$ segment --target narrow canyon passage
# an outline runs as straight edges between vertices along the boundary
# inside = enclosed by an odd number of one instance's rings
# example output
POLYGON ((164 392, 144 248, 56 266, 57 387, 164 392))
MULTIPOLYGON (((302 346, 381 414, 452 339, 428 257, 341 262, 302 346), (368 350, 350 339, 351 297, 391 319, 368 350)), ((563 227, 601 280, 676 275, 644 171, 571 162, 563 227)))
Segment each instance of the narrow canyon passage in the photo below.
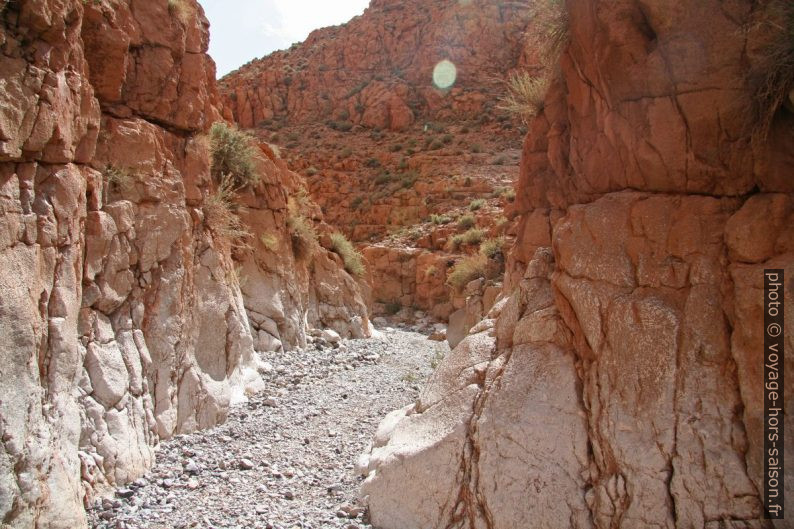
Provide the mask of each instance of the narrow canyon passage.
POLYGON ((251 397, 248 402, 232 408, 228 422, 214 429, 179 436, 159 446, 156 465, 144 477, 116 492, 116 498, 99 501, 90 514, 92 528, 158 529, 199 527, 203 529, 266 528, 367 528, 365 509, 357 500, 360 481, 354 465, 375 432, 380 417, 415 400, 419 387, 448 349, 446 342, 435 342, 416 332, 385 327, 377 338, 331 342, 318 338, 304 350, 269 354, 260 367, 267 389, 251 397))

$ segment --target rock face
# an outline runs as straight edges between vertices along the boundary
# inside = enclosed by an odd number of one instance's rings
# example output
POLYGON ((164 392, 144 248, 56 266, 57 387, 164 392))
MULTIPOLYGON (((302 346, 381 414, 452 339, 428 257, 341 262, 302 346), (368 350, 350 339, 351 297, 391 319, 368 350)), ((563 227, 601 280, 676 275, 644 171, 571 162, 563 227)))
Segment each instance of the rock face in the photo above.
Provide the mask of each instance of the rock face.
MULTIPOLYGON (((753 95, 751 73, 766 51, 752 3, 598 1, 568 3, 570 41, 561 59, 561 70, 525 140, 517 202, 521 220, 502 299, 441 364, 416 403, 385 418, 374 440, 362 493, 368 496, 373 524, 381 529, 485 528, 789 527, 762 519, 762 476, 763 268, 786 269, 785 302, 794 301, 791 279, 794 272, 794 179, 794 114, 778 108, 765 141, 750 141, 747 118, 753 95)), ((794 315, 786 313, 786 350, 794 346, 794 315)), ((787 509, 793 509, 794 476, 786 476, 787 509)), ((791 415, 794 384, 787 377, 786 412, 791 415)), ((794 367, 790 354, 784 359, 787 376, 794 367)), ((794 457, 794 443, 786 441, 786 456, 794 457)), ((794 435, 789 421, 785 435, 794 435)))
POLYGON ((288 121, 292 123, 333 120, 374 128, 401 130, 409 126, 420 116, 439 118, 480 113, 490 99, 483 90, 493 89, 502 73, 515 66, 523 51, 522 34, 528 23, 529 13, 519 5, 491 0, 475 2, 373 0, 365 13, 345 25, 316 30, 302 43, 287 51, 277 52, 248 64, 220 82, 227 116, 246 128, 252 128, 264 121, 288 121), (455 85, 440 91, 429 82, 437 65, 446 59, 456 70, 455 85))
MULTIPOLYGON (((214 65, 207 55, 208 24, 195 1, 134 1, 32 0, 0 4, 0 353, 0 526, 14 528, 77 528, 85 526, 84 504, 107 487, 135 479, 151 464, 157 440, 223 422, 230 402, 259 387, 255 350, 275 350, 301 342, 308 324, 329 325, 346 334, 368 333, 367 310, 357 286, 327 251, 318 253, 317 264, 293 266, 288 256, 280 269, 267 268, 276 257, 260 256, 256 246, 235 256, 253 276, 242 291, 228 245, 206 219, 207 198, 213 191, 205 130, 219 118, 214 65)), ((285 231, 286 198, 300 182, 281 162, 262 157, 263 183, 246 199, 253 204, 245 221, 253 228, 266 225, 285 231)))

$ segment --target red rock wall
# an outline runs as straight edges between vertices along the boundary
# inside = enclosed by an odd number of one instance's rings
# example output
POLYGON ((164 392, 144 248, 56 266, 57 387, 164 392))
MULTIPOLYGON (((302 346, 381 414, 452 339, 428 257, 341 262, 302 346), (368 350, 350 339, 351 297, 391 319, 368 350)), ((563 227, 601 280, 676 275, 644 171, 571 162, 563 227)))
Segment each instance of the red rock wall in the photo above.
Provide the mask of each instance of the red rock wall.
MULTIPOLYGON (((207 55, 208 24, 196 1, 136 0, 115 1, 29 0, 0 3, 0 319, 0 523, 9 528, 73 529, 86 526, 83 506, 99 493, 140 476, 153 461, 153 448, 159 440, 224 421, 229 405, 260 385, 254 351, 294 346, 304 340, 307 323, 354 333, 368 333, 367 311, 356 284, 327 252, 320 253, 314 265, 298 267, 281 257, 282 267, 266 268, 276 257, 260 256, 261 246, 236 255, 254 275, 242 292, 228 244, 206 224, 206 199, 213 189, 205 130, 218 119, 214 64, 207 55), (317 295, 319 277, 335 297, 317 295), (265 294, 267 302, 252 297, 257 291, 265 294), (250 310, 265 305, 267 315, 250 310)), ((263 160, 263 183, 246 198, 252 205, 245 220, 252 229, 265 225, 286 233, 286 200, 300 183, 281 161, 263 160)))
MULTIPOLYGON (((525 141, 517 200, 522 217, 504 298, 439 367, 418 402, 383 422, 371 454, 366 486, 373 522, 384 529, 416 527, 674 528, 773 527, 761 517, 762 472, 763 268, 784 268, 787 274, 786 303, 794 302, 794 178, 794 115, 785 107, 777 111, 767 140, 751 142, 747 113, 755 95, 748 76, 763 54, 763 26, 756 24, 762 6, 754 2, 662 1, 568 1, 570 42, 561 60, 561 71, 525 141)), ((786 351, 794 351, 794 315, 786 314, 786 351)), ((793 509, 794 475, 787 473, 787 510, 793 509)), ((794 383, 786 383, 786 411, 790 415, 794 383)), ((788 354, 784 370, 791 375, 794 363, 788 354)), ((794 443, 786 441, 786 456, 794 456, 794 443)))
POLYGON ((459 115, 479 116, 489 98, 486 93, 500 90, 500 73, 517 65, 522 52, 522 33, 528 23, 528 11, 520 5, 492 0, 473 2, 425 1, 382 1, 374 0, 364 14, 343 25, 314 31, 303 43, 252 62, 222 80, 220 84, 227 118, 248 129, 266 120, 288 121, 292 123, 329 120, 346 120, 369 127, 403 129, 422 116, 441 118, 459 115), (457 81, 449 94, 444 96, 432 86, 433 69, 443 58, 452 61, 457 67, 457 81))

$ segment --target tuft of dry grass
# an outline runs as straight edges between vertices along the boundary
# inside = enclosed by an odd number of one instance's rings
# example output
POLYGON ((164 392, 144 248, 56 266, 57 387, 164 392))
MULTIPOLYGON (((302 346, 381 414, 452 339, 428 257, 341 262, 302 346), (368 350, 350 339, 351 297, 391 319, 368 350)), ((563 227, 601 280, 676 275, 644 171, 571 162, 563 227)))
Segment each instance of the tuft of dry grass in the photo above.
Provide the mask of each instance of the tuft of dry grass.
POLYGON ((110 187, 114 190, 122 193, 128 191, 133 187, 135 176, 133 171, 128 168, 118 167, 109 164, 104 169, 103 173, 110 187))
POLYGON ((500 102, 498 108, 510 114, 518 115, 522 120, 526 124, 543 109, 545 97, 550 83, 548 76, 534 76, 524 71, 512 73, 506 82, 507 92, 500 102))
POLYGON ((476 279, 486 276, 487 270, 487 259, 484 255, 479 254, 464 258, 455 264, 448 276, 447 283, 458 290, 464 287, 470 282, 476 279))
POLYGON ((272 252, 276 252, 279 247, 279 239, 277 235, 271 232, 267 232, 260 234, 259 239, 265 248, 272 252))
POLYGON ((238 216, 239 207, 234 200, 236 190, 232 178, 227 175, 222 175, 215 191, 209 194, 204 201, 203 208, 206 225, 213 234, 222 239, 228 241, 232 247, 242 247, 246 246, 245 240, 251 235, 238 216))
POLYGON ((170 14, 175 17, 184 24, 188 23, 193 12, 192 6, 189 5, 186 0, 167 0, 168 9, 170 14))
POLYGON ((757 16, 754 29, 762 36, 762 42, 748 74, 748 82, 754 95, 750 120, 753 141, 762 142, 766 140, 776 113, 785 104, 794 105, 791 94, 794 89, 794 3, 790 0, 769 0, 764 6, 757 16))
POLYGON ((345 268, 351 275, 360 277, 364 275, 365 269, 362 255, 343 234, 337 232, 330 235, 331 243, 331 250, 339 255, 343 260, 345 268))
POLYGON ((291 244, 294 257, 300 261, 305 261, 313 256, 318 246, 318 239, 316 231, 312 223, 302 215, 296 213, 292 213, 288 216, 287 225, 290 235, 291 244))

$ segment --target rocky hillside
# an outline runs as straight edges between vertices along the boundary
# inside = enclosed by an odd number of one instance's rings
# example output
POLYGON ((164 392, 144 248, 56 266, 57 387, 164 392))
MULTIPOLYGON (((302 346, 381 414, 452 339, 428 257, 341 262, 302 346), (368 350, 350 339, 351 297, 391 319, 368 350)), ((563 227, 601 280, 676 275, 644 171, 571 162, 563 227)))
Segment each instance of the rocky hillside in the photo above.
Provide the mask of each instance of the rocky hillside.
POLYGON ((505 71, 514 67, 524 50, 523 35, 529 20, 529 11, 521 3, 490 0, 475 2, 372 0, 364 14, 343 25, 314 31, 304 42, 250 63, 222 80, 220 84, 228 117, 247 129, 271 123, 291 124, 335 120, 344 128, 347 124, 402 131, 420 118, 441 119, 476 116, 496 103, 488 93, 498 89, 505 71))
MULTIPOLYGON (((364 484, 373 524, 381 529, 542 527, 547 528, 729 527, 788 528, 791 522, 762 520, 762 464, 763 268, 780 268, 794 275, 794 113, 790 79, 775 80, 787 52, 790 66, 792 17, 776 19, 785 2, 693 2, 595 1, 567 1, 564 31, 569 35, 558 73, 525 139, 517 195, 519 226, 503 297, 442 362, 416 402, 385 417, 374 439, 364 484)), ((785 322, 787 352, 793 347, 794 315, 788 310, 785 322)), ((793 510, 794 478, 789 471, 785 484, 787 508, 793 510)), ((794 384, 786 378, 786 414, 790 416, 794 384)), ((786 441, 786 458, 794 457, 793 443, 786 441)), ((791 355, 784 360, 788 376, 794 367, 791 355)), ((785 303, 792 304, 794 290, 786 288, 785 303)), ((788 420, 785 435, 794 434, 788 420)))
POLYGON ((364 336, 370 332, 364 295, 337 255, 313 243, 308 256, 294 255, 296 220, 323 232, 320 210, 308 200, 297 201, 303 181, 266 147, 252 159, 254 180, 237 193, 212 176, 208 129, 219 117, 214 65, 207 55, 208 24, 195 1, 32 0, 0 3, 0 339, 0 525, 13 528, 73 529, 85 526, 84 504, 94 495, 138 477, 151 465, 156 443, 175 434, 212 426, 225 419, 229 405, 262 386, 257 370, 257 351, 277 351, 305 343, 307 327, 332 327, 345 336, 364 336))
MULTIPOLYGON (((361 247, 368 264, 370 284, 376 284, 373 311, 382 314, 397 312, 412 320, 416 312, 444 321, 465 307, 464 284, 449 285, 455 263, 478 252, 483 241, 498 247, 500 261, 516 237, 510 208, 517 178, 523 123, 499 108, 507 71, 534 61, 524 39, 533 18, 529 3, 421 1, 400 2, 375 0, 362 15, 341 26, 316 30, 306 41, 252 62, 219 81, 226 117, 255 132, 260 139, 277 146, 290 165, 305 176, 311 197, 320 205, 327 221, 361 247)), ((502 273, 497 270, 490 281, 498 286, 502 273)))

